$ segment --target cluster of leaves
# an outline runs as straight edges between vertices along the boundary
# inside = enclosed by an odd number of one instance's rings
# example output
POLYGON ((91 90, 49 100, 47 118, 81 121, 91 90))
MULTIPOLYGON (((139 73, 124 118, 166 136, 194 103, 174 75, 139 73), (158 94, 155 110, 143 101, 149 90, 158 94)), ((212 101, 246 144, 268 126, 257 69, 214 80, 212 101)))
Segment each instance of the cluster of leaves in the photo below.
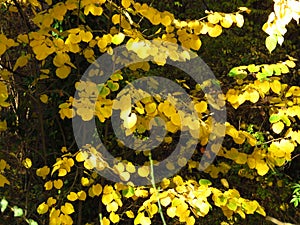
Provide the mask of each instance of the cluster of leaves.
MULTIPOLYGON (((14 133, 13 127, 22 127, 23 120, 37 121, 41 126, 36 134, 42 137, 38 145, 42 152, 27 150, 33 148, 32 141, 22 140, 20 146, 0 143, 4 149, 14 147, 14 151, 6 157, 7 151, 0 152, 0 164, 1 212, 9 218, 10 214, 5 208, 10 208, 15 217, 29 224, 80 224, 114 224, 126 222, 144 225, 152 224, 158 215, 165 215, 170 223, 178 222, 193 225, 199 217, 207 216, 214 207, 220 208, 227 220, 256 213, 266 216, 266 212, 257 201, 243 198, 237 189, 230 188, 226 179, 221 179, 222 188, 213 187, 211 181, 195 176, 178 175, 163 179, 158 185, 146 186, 135 186, 130 180, 134 177, 154 180, 151 166, 158 166, 158 160, 145 161, 138 150, 132 158, 142 159, 139 168, 127 158, 124 144, 110 135, 112 131, 105 131, 104 139, 112 138, 111 143, 118 142, 113 148, 120 155, 115 162, 108 162, 92 143, 76 148, 71 137, 65 137, 64 129, 68 130, 66 120, 77 117, 87 121, 97 118, 101 128, 108 130, 107 122, 111 122, 113 110, 120 111, 121 129, 126 134, 146 138, 152 127, 154 119, 159 116, 165 124, 167 135, 163 140, 168 150, 177 140, 180 133, 187 132, 199 141, 198 146, 201 150, 191 159, 180 157, 177 162, 168 162, 165 169, 172 171, 179 166, 192 173, 199 168, 199 156, 213 157, 204 148, 211 139, 215 140, 223 136, 222 126, 213 119, 211 108, 218 109, 226 105, 238 111, 244 106, 251 108, 250 104, 264 112, 267 119, 257 132, 247 128, 248 121, 240 121, 247 125, 237 127, 235 122, 225 122, 225 141, 218 154, 218 161, 204 170, 213 179, 225 176, 236 167, 240 177, 253 179, 265 175, 292 160, 292 156, 300 144, 299 118, 300 104, 300 87, 283 82, 283 76, 290 75, 298 60, 291 57, 285 61, 274 64, 251 65, 234 67, 228 75, 234 79, 234 84, 222 95, 215 96, 202 93, 201 89, 213 88, 213 81, 194 85, 183 80, 176 81, 189 91, 192 100, 187 106, 196 111, 197 119, 185 115, 184 111, 176 106, 176 96, 148 96, 144 91, 123 93, 122 98, 115 98, 119 89, 132 79, 132 74, 140 75, 165 64, 168 58, 174 61, 187 61, 191 57, 187 51, 178 52, 173 45, 160 45, 165 42, 179 44, 188 49, 198 51, 202 45, 201 36, 206 35, 213 38, 220 36, 225 30, 234 26, 241 28, 244 23, 244 14, 251 12, 247 7, 240 7, 237 12, 231 13, 207 11, 205 18, 190 20, 179 20, 169 11, 161 12, 152 6, 129 0, 116 1, 96 0, 68 0, 56 3, 49 0, 42 4, 34 0, 22 1, 0 1, 1 9, 10 17, 20 15, 27 28, 14 36, 0 34, 0 76, 0 111, 16 114, 14 119, 0 118, 0 135, 16 138, 15 133, 22 137, 21 128, 14 133), (89 80, 77 82, 85 68, 103 53, 113 53, 113 47, 126 43, 127 50, 134 53, 133 57, 153 62, 136 63, 121 71, 116 71, 105 83, 97 84, 89 80), (61 133, 62 140, 58 141, 56 134, 51 134, 61 147, 48 152, 43 119, 48 118, 47 109, 60 116, 50 120, 48 127, 54 126, 56 120, 61 120, 56 127, 61 133), (97 172, 107 169, 114 176, 118 176, 124 183, 112 183, 103 179, 97 172), (21 208, 17 206, 11 192, 17 190, 26 196, 21 208), (12 177, 26 178, 26 189, 21 191, 19 180, 12 177), (36 198, 32 203, 28 203, 29 196, 26 192, 33 189, 31 198, 36 198), (145 96, 134 102, 130 96, 145 96), (220 129, 212 135, 212 125, 220 129), (72 97, 75 88, 80 98, 72 97), (53 89, 52 83, 59 85, 59 89, 53 89), (96 210, 91 209, 91 204, 97 204, 96 210), (272 134, 259 136, 259 132, 272 134), (27 77, 19 76, 27 72, 27 77), (31 103, 23 105, 22 101, 31 103), (9 56, 14 57, 10 62, 9 56)), ((269 35, 265 44, 270 52, 275 48, 277 43, 282 44, 286 26, 292 19, 299 20, 299 5, 297 1, 289 0, 288 8, 284 6, 285 1, 277 1, 267 23, 263 28, 269 35)), ((89 70, 90 76, 97 74, 97 70, 89 70)), ((164 149, 159 149, 158 155, 164 155, 164 149)), ((153 81, 153 90, 160 85, 153 81)), ((145 159, 149 156, 149 152, 144 152, 145 159)))

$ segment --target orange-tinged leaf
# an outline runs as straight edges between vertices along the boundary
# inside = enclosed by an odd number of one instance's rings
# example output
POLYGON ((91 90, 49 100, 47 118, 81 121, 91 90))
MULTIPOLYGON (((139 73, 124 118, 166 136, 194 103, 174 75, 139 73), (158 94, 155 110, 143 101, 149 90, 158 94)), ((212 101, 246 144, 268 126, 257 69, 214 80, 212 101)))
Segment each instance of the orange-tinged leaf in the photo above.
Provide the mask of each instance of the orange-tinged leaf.
POLYGON ((67 215, 71 214, 75 212, 74 208, 72 204, 67 202, 67 203, 64 204, 66 205, 61 206, 61 211, 66 215, 67 215))

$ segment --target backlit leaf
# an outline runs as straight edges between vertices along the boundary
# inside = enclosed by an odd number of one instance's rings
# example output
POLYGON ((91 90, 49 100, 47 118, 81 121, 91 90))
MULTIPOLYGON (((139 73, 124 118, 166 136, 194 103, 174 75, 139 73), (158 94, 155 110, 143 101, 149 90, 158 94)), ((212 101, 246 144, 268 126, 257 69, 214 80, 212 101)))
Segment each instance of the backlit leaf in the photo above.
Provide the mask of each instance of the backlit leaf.
POLYGON ((270 53, 275 49, 277 44, 277 40, 276 36, 268 36, 265 41, 266 46, 268 50, 270 53))

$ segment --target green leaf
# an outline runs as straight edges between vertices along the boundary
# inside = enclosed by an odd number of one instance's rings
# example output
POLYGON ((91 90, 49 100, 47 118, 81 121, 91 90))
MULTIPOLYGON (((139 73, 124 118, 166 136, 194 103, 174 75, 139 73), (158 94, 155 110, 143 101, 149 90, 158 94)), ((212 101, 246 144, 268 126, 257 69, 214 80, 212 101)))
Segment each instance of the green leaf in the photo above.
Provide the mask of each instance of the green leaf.
POLYGON ((8 205, 8 201, 4 198, 0 201, 1 211, 2 212, 4 212, 6 209, 8 205))
POLYGON ((284 115, 282 117, 281 115, 281 120, 287 125, 285 126, 290 126, 291 125, 291 121, 289 120, 288 116, 284 115))
POLYGON ((130 188, 123 190, 122 191, 122 195, 127 198, 129 198, 133 196, 134 196, 134 188, 130 186, 128 187, 130 188))
POLYGON ((271 123, 275 123, 279 121, 280 121, 281 118, 282 117, 277 114, 272 114, 269 119, 270 124, 271 123))
POLYGON ((29 224, 30 225, 37 225, 39 224, 35 221, 31 219, 30 218, 28 222, 29 224))
POLYGON ((230 199, 227 205, 227 206, 230 210, 235 211, 237 209, 237 205, 236 202, 230 199))
POLYGON ((247 72, 238 67, 233 67, 235 68, 232 68, 228 74, 228 76, 233 77, 239 79, 243 79, 247 76, 247 72))
POLYGON ((18 207, 19 206, 15 206, 13 207, 14 217, 19 217, 23 216, 23 209, 18 207))
POLYGON ((276 48, 277 42, 278 41, 277 36, 268 36, 265 41, 266 46, 270 53, 276 48))
POLYGON ((261 67, 254 65, 256 64, 250 64, 250 66, 249 64, 247 68, 249 72, 254 73, 259 72, 260 68, 261 67))
POLYGON ((199 182, 200 186, 201 185, 209 186, 212 185, 211 181, 210 181, 206 179, 200 179, 199 182))

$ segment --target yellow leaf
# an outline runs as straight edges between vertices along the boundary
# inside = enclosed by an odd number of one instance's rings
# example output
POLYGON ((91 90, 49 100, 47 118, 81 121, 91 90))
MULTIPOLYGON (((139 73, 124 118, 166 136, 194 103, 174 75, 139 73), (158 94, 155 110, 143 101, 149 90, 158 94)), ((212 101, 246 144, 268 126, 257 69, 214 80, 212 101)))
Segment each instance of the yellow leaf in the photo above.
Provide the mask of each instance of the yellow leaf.
POLYGON ((71 67, 66 65, 64 65, 56 69, 56 74, 59 78, 63 79, 67 78, 71 71, 71 67))
POLYGON ((170 218, 174 218, 176 214, 176 207, 172 207, 174 206, 170 207, 167 209, 167 214, 170 218))
POLYGON ((125 35, 122 33, 117 33, 119 34, 115 34, 112 38, 111 42, 116 45, 117 45, 121 44, 124 40, 125 39, 125 35))
POLYGON ((56 180, 54 180, 53 183, 54 183, 54 187, 57 189, 61 189, 63 185, 63 181, 60 179, 56 180))
POLYGON ((88 178, 84 177, 82 177, 81 180, 81 184, 84 186, 89 186, 90 183, 88 178))
POLYGON ((120 176, 121 180, 126 181, 128 181, 130 178, 130 173, 128 172, 123 172, 119 174, 121 175, 120 176))
POLYGON ((92 40, 93 36, 91 32, 89 31, 86 32, 82 30, 83 31, 80 31, 79 35, 81 36, 81 40, 85 42, 90 42, 92 40))
POLYGON ((250 102, 255 103, 259 100, 260 96, 258 92, 256 90, 252 89, 253 90, 248 90, 246 91, 250 94, 248 95, 249 97, 250 102))
POLYGON ((51 190, 53 187, 53 182, 51 181, 47 181, 44 185, 45 189, 47 190, 51 190))
POLYGON ((171 203, 171 199, 168 195, 167 197, 160 199, 161 206, 162 204, 165 208, 166 207, 171 203))
POLYGON ((63 168, 60 168, 58 171, 58 176, 60 176, 61 177, 66 175, 67 174, 67 170, 63 168))
POLYGON ((149 103, 145 105, 145 109, 148 114, 150 114, 154 112, 155 112, 157 105, 156 107, 156 103, 152 102, 150 103, 149 103))
POLYGON ((129 161, 126 165, 126 171, 128 171, 130 173, 135 173, 136 171, 136 169, 134 165, 130 162, 129 161))
MULTIPOLYGON (((5 119, 4 121, 0 121, 0 131, 4 131, 7 130, 7 123, 5 119)), ((0 106, 4 106, 2 105, 0 104, 0 106)))
POLYGON ((68 196, 67 197, 68 200, 71 201, 76 201, 78 199, 78 195, 74 192, 70 192, 68 196))
POLYGON ((262 176, 263 176, 268 173, 269 169, 269 168, 266 163, 262 160, 256 160, 256 169, 259 175, 262 176))
POLYGON ((130 129, 135 126, 135 125, 137 121, 137 115, 135 113, 131 113, 131 115, 124 118, 124 127, 128 129, 130 129))
POLYGON ((86 192, 82 190, 83 191, 79 191, 77 194, 79 200, 84 201, 86 200, 86 192))
POLYGON ((209 29, 208 33, 210 37, 218 37, 222 32, 222 28, 221 26, 217 24, 218 25, 215 25, 209 29))
POLYGON ((41 103, 42 102, 45 104, 49 103, 48 102, 48 96, 46 94, 43 94, 41 95, 40 96, 41 103))
POLYGON ((129 210, 125 212, 129 219, 130 218, 134 218, 134 212, 133 214, 132 210, 129 210))
POLYGON ((139 176, 143 177, 147 177, 149 174, 150 173, 149 166, 143 166, 139 168, 138 171, 139 176))
POLYGON ((20 67, 24 67, 28 62, 28 57, 27 55, 25 56, 20 56, 17 60, 14 66, 13 71, 14 71, 20 67))
POLYGON ((229 188, 229 184, 227 180, 224 178, 223 178, 220 180, 223 186, 228 189, 229 188))
POLYGON ((179 126, 181 125, 181 119, 179 115, 179 114, 176 113, 176 114, 171 115, 171 121, 174 125, 179 126))
POLYGON ((106 207, 106 208, 108 212, 116 212, 117 211, 119 207, 116 201, 112 201, 112 202, 107 204, 106 207))
POLYGON ((221 22, 221 26, 225 28, 230 28, 233 23, 232 17, 228 14, 224 14, 226 15, 222 18, 221 22))
POLYGON ((99 223, 102 225, 110 225, 110 220, 105 217, 101 219, 103 220, 99 223))
POLYGON ((74 211, 75 213, 74 208, 72 204, 67 202, 67 203, 64 204, 66 205, 61 206, 61 211, 66 215, 72 214, 74 211))
POLYGON ((222 18, 219 13, 212 13, 214 14, 209 14, 207 18, 209 20, 207 21, 213 24, 217 24, 220 20, 222 18))
POLYGON ((243 15, 242 15, 238 13, 237 13, 235 17, 236 19, 236 23, 239 28, 241 28, 242 27, 244 23, 244 19, 243 15))
POLYGON ((10 183, 7 179, 6 177, 1 174, 0 175, 0 187, 4 187, 5 184, 10 185, 10 183))
POLYGON ((140 224, 143 225, 150 225, 151 223, 151 221, 149 217, 145 217, 144 212, 142 212, 138 213, 138 214, 134 221, 134 225, 140 224))
POLYGON ((81 162, 85 161, 88 157, 88 153, 87 152, 79 151, 76 156, 76 158, 75 158, 77 162, 81 162))
POLYGON ((197 103, 194 105, 194 109, 199 113, 204 113, 207 109, 207 103, 204 101, 200 101, 202 102, 197 103))
POLYGON ((3 55, 6 50, 6 45, 5 44, 0 42, 0 55, 1 57, 2 53, 3 55))
POLYGON ((52 197, 49 197, 47 200, 47 205, 50 207, 55 204, 56 204, 57 200, 52 197))
POLYGON ((273 92, 277 94, 280 94, 281 90, 281 85, 280 81, 276 80, 274 80, 274 81, 270 83, 270 87, 273 92))
POLYGON ((44 167, 37 169, 36 174, 36 175, 43 178, 44 180, 46 177, 50 172, 50 168, 48 166, 44 166, 44 167))
POLYGON ((124 8, 126 8, 130 7, 131 3, 131 1, 129 0, 122 0, 121 3, 124 8))
POLYGON ((39 214, 44 214, 48 211, 49 207, 44 201, 43 203, 42 203, 38 206, 37 211, 39 214))
POLYGON ((27 158, 22 161, 24 162, 22 162, 26 169, 27 167, 27 169, 31 168, 32 164, 32 163, 31 159, 27 158))
POLYGON ((284 123, 280 121, 278 122, 277 122, 273 124, 272 125, 272 130, 277 134, 281 133, 284 128, 284 123))
POLYGON ((92 186, 93 194, 97 196, 99 196, 102 192, 102 186, 99 184, 94 185, 92 186))
POLYGON ((120 219, 119 215, 114 213, 115 212, 111 212, 109 216, 110 221, 113 223, 117 223, 121 220, 120 219))

